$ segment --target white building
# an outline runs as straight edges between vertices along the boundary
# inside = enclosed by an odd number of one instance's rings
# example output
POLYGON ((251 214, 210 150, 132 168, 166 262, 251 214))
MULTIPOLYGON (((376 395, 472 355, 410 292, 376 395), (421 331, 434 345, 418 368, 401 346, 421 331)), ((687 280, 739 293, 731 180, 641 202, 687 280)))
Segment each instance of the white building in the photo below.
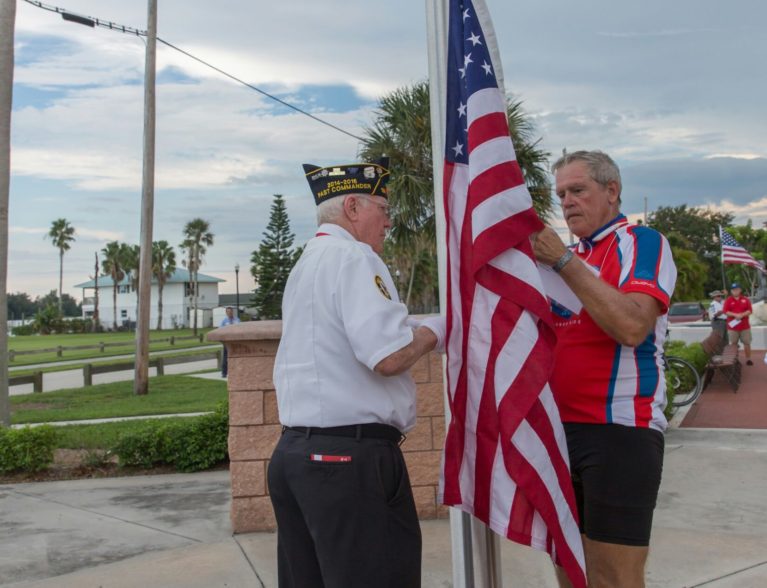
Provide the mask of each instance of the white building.
MULTIPOLYGON (((186 269, 180 268, 164 283, 162 301, 162 329, 168 329, 192 326, 193 290, 189 273, 186 269)), ((218 284, 226 280, 199 273, 198 278, 199 295, 197 303, 198 311, 198 327, 213 327, 213 309, 219 305, 218 284)), ((117 284, 116 315, 117 326, 130 326, 137 320, 137 294, 131 285, 130 275, 117 284)), ((98 277, 99 319, 105 329, 112 329, 115 321, 115 309, 113 305, 114 282, 109 275, 98 277)), ((92 318, 95 306, 95 281, 91 280, 74 286, 83 289, 83 318, 92 318)), ((156 278, 152 277, 151 289, 150 329, 157 329, 159 292, 156 278)))

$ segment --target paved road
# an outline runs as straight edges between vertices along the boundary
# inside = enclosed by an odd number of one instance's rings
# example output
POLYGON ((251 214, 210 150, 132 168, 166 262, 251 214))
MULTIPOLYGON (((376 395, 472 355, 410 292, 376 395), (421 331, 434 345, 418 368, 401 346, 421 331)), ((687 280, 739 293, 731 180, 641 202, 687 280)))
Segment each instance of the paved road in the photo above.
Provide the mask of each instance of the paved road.
MULTIPOLYGON (((43 373, 43 388, 44 392, 70 388, 78 388, 83 386, 83 371, 79 369, 43 373)), ((169 365, 165 366, 165 375, 189 373, 202 370, 217 369, 217 363, 216 358, 202 361, 169 365)), ((97 384, 121 381, 132 380, 134 375, 133 368, 129 370, 102 374, 97 374, 92 377, 93 384, 97 384)), ((33 384, 25 384, 10 387, 10 396, 33 393, 33 384)), ((150 368, 149 373, 150 377, 156 375, 156 368, 150 368)), ((129 359, 133 359, 133 356, 125 356, 129 359)), ((216 349, 221 346, 212 346, 216 349)))
MULTIPOLYGON (((9 367, 9 372, 20 371, 39 368, 41 369, 65 365, 80 365, 84 363, 94 363, 107 362, 124 359, 133 359, 134 353, 119 355, 113 355, 102 357, 96 357, 80 359, 65 360, 54 362, 50 362, 34 364, 28 364, 9 367)), ((194 351, 202 351, 220 349, 221 344, 210 344, 192 347, 184 347, 162 351, 154 351, 150 353, 150 357, 173 354, 181 352, 194 351)))

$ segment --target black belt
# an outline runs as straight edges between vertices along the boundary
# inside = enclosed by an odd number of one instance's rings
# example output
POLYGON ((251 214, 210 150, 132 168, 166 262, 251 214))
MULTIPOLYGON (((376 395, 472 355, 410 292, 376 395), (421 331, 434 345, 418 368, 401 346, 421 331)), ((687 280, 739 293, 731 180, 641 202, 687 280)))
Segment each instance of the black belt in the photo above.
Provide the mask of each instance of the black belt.
POLYGON ((384 439, 396 444, 400 444, 406 437, 396 428, 390 425, 375 423, 368 423, 365 424, 330 427, 313 427, 293 426, 283 427, 283 431, 288 430, 304 434, 308 438, 313 435, 321 435, 354 438, 358 440, 362 438, 384 439))

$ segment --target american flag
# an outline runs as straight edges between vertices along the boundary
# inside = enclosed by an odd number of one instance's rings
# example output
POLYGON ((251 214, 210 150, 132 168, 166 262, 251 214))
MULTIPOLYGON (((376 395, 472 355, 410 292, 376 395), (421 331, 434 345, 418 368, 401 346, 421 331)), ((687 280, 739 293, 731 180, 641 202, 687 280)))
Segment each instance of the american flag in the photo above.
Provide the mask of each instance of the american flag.
POLYGON ((510 138, 494 32, 483 0, 450 0, 447 75, 447 117, 444 176, 448 258, 447 365, 448 389, 452 418, 447 432, 440 491, 442 502, 474 515, 502 537, 548 552, 566 571, 575 587, 585 587, 584 560, 563 429, 548 383, 555 341, 549 308, 531 248, 530 235, 544 227, 535 212, 510 138))
POLYGON ((743 264, 754 267, 766 274, 764 264, 751 256, 744 247, 739 244, 729 233, 720 226, 720 238, 722 253, 722 263, 727 264, 743 264))

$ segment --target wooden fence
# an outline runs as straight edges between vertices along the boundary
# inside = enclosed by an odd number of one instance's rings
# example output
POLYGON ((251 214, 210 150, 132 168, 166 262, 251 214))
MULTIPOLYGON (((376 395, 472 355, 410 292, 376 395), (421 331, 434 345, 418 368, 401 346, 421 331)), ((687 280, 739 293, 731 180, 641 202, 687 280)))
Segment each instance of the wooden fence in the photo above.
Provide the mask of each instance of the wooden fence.
MULTIPOLYGON (((164 375, 166 366, 217 359, 217 368, 221 370, 222 358, 222 349, 210 352, 173 357, 166 357, 160 356, 150 359, 148 367, 156 367, 158 376, 164 375)), ((93 375, 132 370, 136 367, 134 361, 123 362, 103 365, 91 363, 82 366, 84 387, 93 385, 93 375)), ((8 383, 9 387, 19 385, 33 383, 33 392, 43 392, 43 371, 36 371, 30 375, 10 377, 8 383)))
MULTIPOLYGON (((103 354, 106 348, 131 346, 135 348, 135 341, 126 341, 124 342, 108 343, 100 342, 96 345, 63 346, 34 350, 19 351, 11 350, 8 351, 9 361, 13 362, 17 356, 28 355, 51 353, 56 353, 57 357, 62 357, 64 351, 72 351, 93 350, 97 349, 103 354)), ((168 343, 173 346, 178 341, 191 340, 195 339, 202 343, 204 342, 204 334, 200 333, 201 334, 181 337, 179 336, 172 336, 168 338, 160 339, 150 340, 149 344, 164 343, 168 343)))

